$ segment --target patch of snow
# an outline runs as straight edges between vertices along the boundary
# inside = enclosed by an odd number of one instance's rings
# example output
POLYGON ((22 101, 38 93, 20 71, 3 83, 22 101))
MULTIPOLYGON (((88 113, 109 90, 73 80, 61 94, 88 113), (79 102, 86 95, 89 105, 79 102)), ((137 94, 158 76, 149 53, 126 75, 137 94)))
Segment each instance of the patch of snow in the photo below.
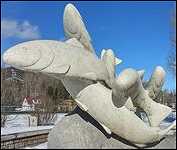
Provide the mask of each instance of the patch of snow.
POLYGON ((25 147, 25 149, 47 149, 47 142, 40 144, 36 146, 30 147, 25 147))
MULTIPOLYGON (((8 115, 7 118, 7 122, 5 124, 5 128, 9 128, 18 127, 16 128, 21 127, 29 127, 29 116, 31 115, 27 114, 19 114, 15 115, 8 115)), ((58 113, 57 112, 56 117, 54 121, 54 125, 55 124, 61 120, 66 114, 67 113, 58 113)))
POLYGON ((57 120, 56 118, 55 124, 59 122, 60 120, 61 122, 61 119, 68 113, 57 113, 57 120))
MULTIPOLYGON (((8 115, 7 117, 7 121, 4 128, 1 127, 1 135, 4 135, 16 133, 32 131, 38 130, 49 129, 54 127, 54 125, 47 126, 43 126, 29 127, 29 114, 20 114, 16 115, 8 115)), ((58 122, 64 117, 66 113, 57 113, 57 117, 55 123, 56 124, 58 122)))
POLYGON ((20 114, 16 115, 8 115, 7 118, 7 123, 6 121, 5 126, 6 128, 17 127, 25 127, 29 126, 29 115, 27 114, 20 114))

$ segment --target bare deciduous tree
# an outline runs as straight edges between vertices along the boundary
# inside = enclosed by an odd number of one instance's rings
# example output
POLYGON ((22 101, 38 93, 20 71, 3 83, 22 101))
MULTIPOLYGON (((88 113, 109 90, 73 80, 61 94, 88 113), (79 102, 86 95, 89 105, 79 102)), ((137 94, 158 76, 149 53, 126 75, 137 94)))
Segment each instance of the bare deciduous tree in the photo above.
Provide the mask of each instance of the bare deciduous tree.
POLYGON ((172 31, 171 38, 172 48, 168 57, 168 65, 169 71, 171 71, 175 77, 176 75, 176 10, 175 8, 173 13, 172 20, 172 31))
POLYGON ((34 116, 38 117, 37 118, 38 125, 44 125, 51 124, 56 114, 57 109, 57 105, 56 105, 51 97, 47 96, 42 96, 40 102, 40 103, 35 106, 35 111, 34 116))

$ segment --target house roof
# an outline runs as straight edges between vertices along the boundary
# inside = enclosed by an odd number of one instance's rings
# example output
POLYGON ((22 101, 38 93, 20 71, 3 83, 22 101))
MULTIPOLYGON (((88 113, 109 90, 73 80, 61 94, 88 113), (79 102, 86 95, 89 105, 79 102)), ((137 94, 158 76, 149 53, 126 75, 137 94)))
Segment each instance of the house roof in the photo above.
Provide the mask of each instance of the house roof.
POLYGON ((33 104, 33 101, 35 101, 35 102, 40 99, 40 96, 32 97, 34 96, 27 96, 23 99, 26 99, 28 103, 29 104, 33 104))

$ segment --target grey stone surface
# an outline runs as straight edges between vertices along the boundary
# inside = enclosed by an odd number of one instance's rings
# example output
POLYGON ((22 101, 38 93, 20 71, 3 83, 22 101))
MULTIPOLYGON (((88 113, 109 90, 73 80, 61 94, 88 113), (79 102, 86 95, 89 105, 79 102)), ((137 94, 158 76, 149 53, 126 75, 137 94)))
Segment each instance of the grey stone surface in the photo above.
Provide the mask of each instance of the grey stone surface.
POLYGON ((149 149, 158 148, 169 148, 173 149, 176 148, 176 134, 169 136, 163 140, 159 143, 156 143, 150 144, 145 147, 139 145, 139 146, 133 144, 118 136, 114 134, 110 135, 108 135, 95 119, 93 119, 90 115, 85 112, 83 112, 80 108, 76 107, 76 108, 72 113, 67 116, 64 117, 50 132, 48 138, 48 148, 52 149, 75 148, 84 149, 88 148, 105 149, 111 148, 112 149, 126 149, 147 148, 151 148, 149 149))
POLYGON ((170 135, 166 137, 163 141, 160 142, 160 144, 158 144, 155 146, 148 149, 176 149, 176 132, 174 135, 170 135))

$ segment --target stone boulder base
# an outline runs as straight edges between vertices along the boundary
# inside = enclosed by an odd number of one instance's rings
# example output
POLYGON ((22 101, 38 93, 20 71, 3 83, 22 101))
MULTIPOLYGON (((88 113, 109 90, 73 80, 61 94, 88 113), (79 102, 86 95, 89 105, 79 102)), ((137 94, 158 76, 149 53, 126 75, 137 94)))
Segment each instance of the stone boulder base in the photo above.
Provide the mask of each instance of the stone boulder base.
MULTIPOLYGON (((81 149, 81 148, 85 149, 89 148, 90 149, 94 148, 97 149, 105 149, 109 148, 122 149, 131 149, 140 148, 140 147, 129 142, 114 134, 110 135, 107 134, 97 121, 93 118, 87 113, 76 107, 76 109, 71 113, 66 116, 59 122, 56 125, 51 131, 49 134, 48 139, 48 148, 51 149, 65 149, 72 148, 77 149, 75 148, 81 149)), ((151 144, 145 147, 141 146, 143 148, 167 148, 171 149, 176 148, 176 134, 169 136, 163 140, 159 143, 157 143, 151 144)))

